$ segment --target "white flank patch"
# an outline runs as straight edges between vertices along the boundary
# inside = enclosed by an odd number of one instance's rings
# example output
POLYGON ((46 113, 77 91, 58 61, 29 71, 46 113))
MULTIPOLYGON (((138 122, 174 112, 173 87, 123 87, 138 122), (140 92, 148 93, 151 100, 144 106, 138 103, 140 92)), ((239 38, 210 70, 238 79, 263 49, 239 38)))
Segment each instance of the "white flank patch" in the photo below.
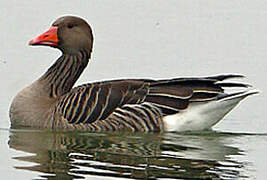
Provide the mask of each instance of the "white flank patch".
POLYGON ((230 111, 243 99, 248 96, 254 94, 259 93, 256 91, 248 91, 241 94, 234 96, 228 97, 218 100, 202 102, 192 102, 185 110, 173 115, 164 116, 163 120, 165 128, 165 131, 174 131, 178 132, 185 131, 196 131, 205 130, 209 129, 217 123, 230 111))

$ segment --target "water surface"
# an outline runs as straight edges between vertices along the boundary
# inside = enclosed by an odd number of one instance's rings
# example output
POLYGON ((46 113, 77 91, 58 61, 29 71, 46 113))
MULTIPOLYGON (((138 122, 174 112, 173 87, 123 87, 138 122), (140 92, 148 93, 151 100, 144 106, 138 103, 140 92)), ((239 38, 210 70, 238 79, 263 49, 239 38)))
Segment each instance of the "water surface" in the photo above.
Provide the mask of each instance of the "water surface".
POLYGON ((245 157, 249 156, 249 144, 243 142, 256 141, 267 141, 267 135, 226 133, 211 131, 192 133, 122 133, 97 133, 75 132, 60 132, 33 130, 25 130, 17 129, 8 131, 3 129, 0 133, 8 133, 8 147, 16 152, 12 154, 13 164, 13 168, 19 171, 23 170, 31 172, 31 179, 45 178, 46 179, 68 179, 113 178, 111 177, 131 178, 135 179, 142 178, 154 179, 158 178, 203 179, 251 179, 255 178, 255 165, 245 157))

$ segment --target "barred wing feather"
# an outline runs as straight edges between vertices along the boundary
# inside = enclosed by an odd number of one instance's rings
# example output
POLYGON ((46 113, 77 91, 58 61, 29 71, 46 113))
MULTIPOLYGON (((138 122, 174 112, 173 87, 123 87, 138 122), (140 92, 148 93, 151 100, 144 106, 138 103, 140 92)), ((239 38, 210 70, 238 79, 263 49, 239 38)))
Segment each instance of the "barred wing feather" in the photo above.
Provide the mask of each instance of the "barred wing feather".
MULTIPOLYGON (((63 96, 59 102, 56 110, 66 119, 71 123, 91 123, 97 120, 104 120, 119 108, 123 108, 127 104, 135 105, 136 104, 149 103, 162 112, 162 116, 178 113, 179 111, 187 108, 190 103, 199 101, 204 102, 218 99, 224 95, 224 87, 248 87, 249 85, 238 83, 221 82, 224 80, 232 78, 243 77, 239 75, 220 75, 218 76, 200 78, 180 78, 160 80, 140 79, 113 80, 83 85, 75 88, 70 92, 63 96)), ((143 108, 147 108, 144 104, 143 108)))
POLYGON ((119 80, 115 81, 111 81, 101 82, 83 85, 75 88, 70 92, 63 96, 60 100, 57 106, 57 111, 66 119, 71 123, 91 123, 97 120, 102 120, 107 118, 115 109, 124 105, 125 104, 134 104, 143 102, 145 97, 148 92, 148 84, 142 81, 124 80, 119 80))

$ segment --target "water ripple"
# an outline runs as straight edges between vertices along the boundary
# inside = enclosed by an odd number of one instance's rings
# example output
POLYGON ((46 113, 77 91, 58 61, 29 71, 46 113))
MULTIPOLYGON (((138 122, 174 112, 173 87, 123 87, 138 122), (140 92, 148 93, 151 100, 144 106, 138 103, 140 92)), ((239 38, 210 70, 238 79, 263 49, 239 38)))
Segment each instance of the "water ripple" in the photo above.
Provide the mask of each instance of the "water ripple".
POLYGON ((28 166, 17 166, 14 168, 34 171, 40 173, 39 177, 50 179, 82 179, 93 176, 110 177, 116 177, 140 179, 146 178, 149 179, 166 178, 181 179, 225 179, 250 178, 244 172, 248 162, 237 160, 239 156, 243 156, 246 152, 235 145, 237 141, 241 141, 248 136, 262 136, 263 134, 232 133, 216 132, 212 131, 193 133, 135 133, 103 133, 61 132, 30 130, 10 130, 9 144, 10 148, 25 152, 24 156, 12 157, 20 161, 35 163, 28 166))

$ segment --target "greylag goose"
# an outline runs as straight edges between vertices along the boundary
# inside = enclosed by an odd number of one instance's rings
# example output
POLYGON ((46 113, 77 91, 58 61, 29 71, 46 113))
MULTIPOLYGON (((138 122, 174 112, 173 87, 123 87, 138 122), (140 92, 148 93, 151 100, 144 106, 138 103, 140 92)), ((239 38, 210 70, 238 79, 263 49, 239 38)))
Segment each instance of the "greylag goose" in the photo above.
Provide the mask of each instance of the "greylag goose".
POLYGON ((240 75, 219 75, 207 77, 177 78, 157 80, 149 79, 126 79, 97 82, 81 85, 73 88, 74 84, 86 67, 91 56, 93 44, 93 36, 91 28, 86 21, 78 17, 70 16, 65 16, 56 20, 48 31, 33 39, 28 43, 31 45, 40 45, 53 47, 60 50, 62 54, 50 68, 37 80, 30 85, 19 92, 14 99, 10 108, 10 119, 12 127, 29 127, 55 129, 70 130, 105 131, 118 131, 122 130, 135 131, 185 131, 204 130, 209 129, 219 121, 244 98, 257 92, 248 90, 231 93, 224 92, 225 87, 247 88, 249 85, 242 83, 223 81, 228 79, 244 77, 240 75))

